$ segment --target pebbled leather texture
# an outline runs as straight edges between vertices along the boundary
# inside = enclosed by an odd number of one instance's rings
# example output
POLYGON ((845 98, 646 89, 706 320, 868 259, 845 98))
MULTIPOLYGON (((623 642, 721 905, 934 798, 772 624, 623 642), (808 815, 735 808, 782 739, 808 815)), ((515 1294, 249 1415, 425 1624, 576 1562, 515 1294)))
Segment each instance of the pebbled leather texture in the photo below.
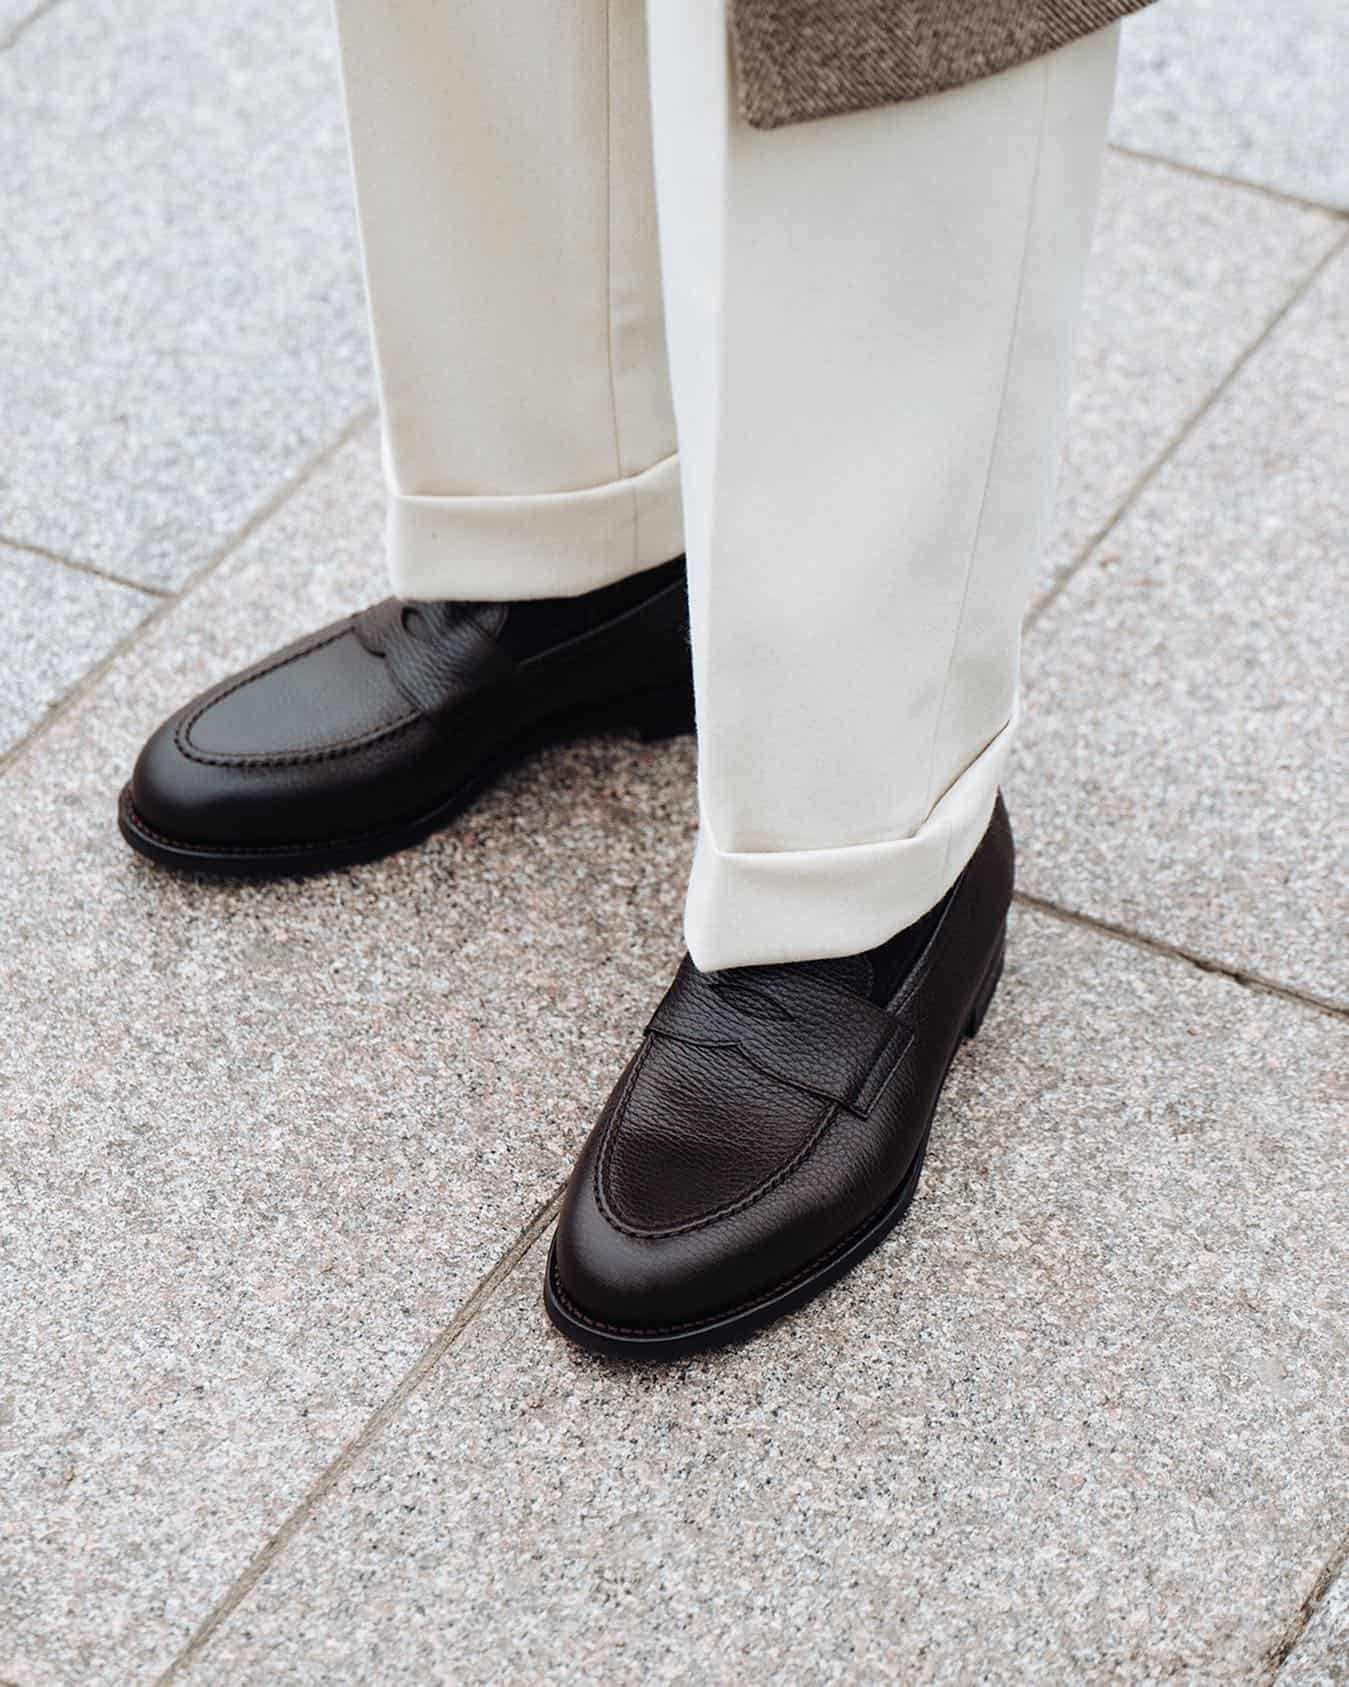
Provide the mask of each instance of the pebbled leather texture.
POLYGON ((739 969, 705 976, 686 958, 585 1146, 568 1187, 556 1235, 549 1287, 549 1311, 565 1332, 588 1345, 621 1351, 624 1339, 696 1334, 702 1326, 755 1325, 754 1309, 833 1260, 914 1178, 937 1101, 955 1049, 980 1018, 999 970, 1015 860, 1010 825, 1000 796, 981 846, 943 903, 926 942, 883 1006, 868 1001, 858 959, 739 969))
POLYGON ((682 558, 581 600, 557 600, 551 638, 549 604, 529 604, 530 643, 508 650, 512 605, 385 602, 312 633, 204 692, 158 728, 142 750, 123 801, 123 829, 132 845, 158 857, 193 864, 193 852, 209 853, 214 871, 237 855, 241 872, 273 851, 289 862, 293 852, 315 851, 300 867, 328 865, 324 848, 374 838, 381 844, 348 857, 386 853, 448 819, 458 792, 471 796, 490 773, 536 741, 609 725, 646 724, 643 708, 683 709, 691 725, 691 678, 684 565, 682 558))
POLYGON ((736 1052, 742 1060, 776 1081, 865 1117, 890 1075, 907 1039, 903 1024, 866 1000, 796 967, 756 967, 705 975, 686 957, 673 985, 647 1026, 648 1034, 690 1047, 736 1052))

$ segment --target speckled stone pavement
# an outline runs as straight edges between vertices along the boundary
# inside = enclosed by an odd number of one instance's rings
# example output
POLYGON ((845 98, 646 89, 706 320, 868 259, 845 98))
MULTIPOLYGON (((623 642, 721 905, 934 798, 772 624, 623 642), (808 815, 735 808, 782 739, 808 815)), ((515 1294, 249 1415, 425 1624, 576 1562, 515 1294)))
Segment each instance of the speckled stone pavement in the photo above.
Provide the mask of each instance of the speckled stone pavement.
POLYGON ((322 2, 0 0, 1 376, 0 585, 7 603, 0 711, 0 1684, 446 1682, 1344 1683, 1349 1680, 1349 1088, 1345 531, 1349 531, 1349 41, 1339 0, 1168 1, 1130 24, 1056 531, 1027 629, 1025 723, 1008 792, 1023 861, 1007 978, 982 1035, 954 1067, 918 1201, 904 1227, 834 1292, 738 1351, 663 1368, 620 1368, 571 1352, 543 1320, 540 1260, 570 1158, 674 962, 694 818, 692 746, 602 738, 538 758, 439 838, 398 859, 305 884, 230 889, 172 879, 128 855, 113 827, 114 796, 146 731, 205 681, 382 591, 377 442, 332 49, 322 2))

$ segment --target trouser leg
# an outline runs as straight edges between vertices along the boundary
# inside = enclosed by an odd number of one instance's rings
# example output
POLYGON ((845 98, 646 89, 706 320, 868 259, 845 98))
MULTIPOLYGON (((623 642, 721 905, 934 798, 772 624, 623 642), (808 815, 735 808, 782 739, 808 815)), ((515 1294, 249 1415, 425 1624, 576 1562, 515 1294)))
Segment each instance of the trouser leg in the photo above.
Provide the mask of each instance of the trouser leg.
POLYGON ((357 200, 380 394, 389 503, 389 556, 395 590, 405 597, 487 599, 575 595, 668 560, 683 548, 678 469, 666 362, 652 184, 645 32, 641 0, 452 0, 336 0, 357 200))
POLYGON ((1049 519, 1115 65, 1117 30, 1108 29, 1027 66, 921 101, 760 133, 736 114, 722 0, 651 0, 650 17, 656 172, 671 371, 682 452, 700 745, 700 832, 685 921, 691 953, 702 969, 860 952, 914 921, 939 900, 972 854, 990 817, 1016 711, 1020 622, 1049 519))

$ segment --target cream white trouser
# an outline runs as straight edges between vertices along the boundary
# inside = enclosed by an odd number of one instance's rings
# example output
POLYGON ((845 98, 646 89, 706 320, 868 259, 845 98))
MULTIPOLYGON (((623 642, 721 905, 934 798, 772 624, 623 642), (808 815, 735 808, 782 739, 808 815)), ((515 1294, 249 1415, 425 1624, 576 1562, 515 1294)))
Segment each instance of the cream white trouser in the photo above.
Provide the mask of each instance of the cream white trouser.
POLYGON ((383 421, 393 585, 406 598, 500 599, 578 594, 688 552, 698 717, 700 829, 685 915, 689 950, 703 969, 858 952, 880 942, 935 905, 973 852, 989 820, 1016 713, 1020 622, 1049 519, 1115 65, 1117 25, 1009 73, 918 101, 762 133, 738 117, 721 1, 633 0, 336 0, 383 421))

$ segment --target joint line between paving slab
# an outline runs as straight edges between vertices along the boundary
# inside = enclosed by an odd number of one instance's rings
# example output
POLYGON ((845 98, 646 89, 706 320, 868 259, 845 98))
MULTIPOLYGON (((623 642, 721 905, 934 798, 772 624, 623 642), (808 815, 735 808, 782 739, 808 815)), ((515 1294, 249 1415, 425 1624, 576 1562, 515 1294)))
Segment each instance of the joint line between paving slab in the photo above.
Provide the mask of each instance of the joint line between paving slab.
POLYGON ((1143 149, 1112 142, 1109 149, 1117 155, 1143 163, 1160 166, 1208 183, 1259 194, 1278 203, 1303 210, 1317 212, 1338 220, 1349 220, 1349 209, 1302 196, 1262 183, 1230 175, 1143 149))
POLYGON ((154 609, 66 692, 30 730, 0 756, 0 775, 7 771, 98 685, 106 672, 207 579, 375 417, 375 405, 367 404, 344 426, 337 436, 315 452, 296 474, 282 484, 188 579, 176 593, 163 597, 154 609))
POLYGON ((1184 962, 1202 971, 1220 976, 1244 988, 1283 999, 1315 1012, 1349 1022, 1349 1007, 1311 992, 1304 991, 1242 968, 1231 965, 1149 936, 1095 915, 1065 907, 1050 900, 1024 891, 1015 891, 1014 900, 1027 908, 1158 955, 1184 962))
POLYGON ((1281 1674, 1285 1665, 1290 1661, 1313 1618, 1349 1561, 1349 1533, 1321 1569, 1310 1592, 1293 1617, 1280 1643, 1266 1656, 1270 1673, 1266 1679, 1271 1683, 1281 1674))
POLYGON ((61 4, 63 0, 42 0, 35 8, 13 26, 6 36, 0 37, 0 52, 6 52, 17 44, 26 32, 56 7, 61 4))
POLYGON ((83 574, 94 577, 157 599, 168 599, 176 595, 169 589, 147 584, 98 566, 68 556, 32 542, 19 539, 0 532, 0 546, 36 557, 83 574))
POLYGON ((335 1456, 223 1596, 156 1682, 155 1687, 165 1687, 191 1666, 226 1619, 238 1608, 350 1467, 363 1455, 427 1378, 556 1217, 562 1201, 564 1183, 538 1208, 514 1241, 485 1274, 448 1325, 430 1343, 356 1435, 335 1456))
POLYGON ((1349 247, 1349 230, 1345 231, 1311 267, 1278 309, 1185 422, 1158 457, 1138 475, 1111 516, 1083 544, 1070 562, 1062 568, 1046 591, 1035 602, 1025 617, 1024 628, 1028 632, 1061 596, 1099 546, 1116 530, 1137 500, 1161 474, 1237 380, 1247 366, 1335 260, 1349 247))

